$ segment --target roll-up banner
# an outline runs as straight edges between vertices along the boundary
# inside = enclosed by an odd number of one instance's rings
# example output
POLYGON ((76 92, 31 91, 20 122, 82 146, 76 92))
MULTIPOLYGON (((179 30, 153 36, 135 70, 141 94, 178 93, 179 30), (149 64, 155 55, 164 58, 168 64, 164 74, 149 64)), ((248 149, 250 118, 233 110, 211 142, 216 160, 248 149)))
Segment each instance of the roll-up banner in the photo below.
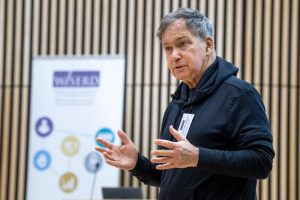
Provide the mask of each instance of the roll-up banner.
POLYGON ((117 136, 117 130, 122 127, 124 90, 125 61, 123 56, 72 56, 68 57, 34 57, 32 63, 31 85, 30 120, 27 161, 26 200, 73 200, 102 199, 101 187, 110 187, 119 186, 119 170, 106 164, 101 154, 97 153, 94 149, 96 145, 101 145, 96 142, 95 137, 103 137, 113 143, 119 144, 120 140, 117 136))

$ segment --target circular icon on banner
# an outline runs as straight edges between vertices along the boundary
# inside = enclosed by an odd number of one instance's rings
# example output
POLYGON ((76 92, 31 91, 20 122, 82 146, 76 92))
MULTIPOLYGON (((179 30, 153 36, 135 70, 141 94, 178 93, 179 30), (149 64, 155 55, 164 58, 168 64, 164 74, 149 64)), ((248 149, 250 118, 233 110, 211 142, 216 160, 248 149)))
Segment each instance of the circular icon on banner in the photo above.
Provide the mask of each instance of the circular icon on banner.
POLYGON ((52 132, 53 128, 53 123, 50 118, 46 117, 41 117, 41 119, 40 117, 36 123, 35 128, 37 134, 42 137, 46 137, 47 136, 52 132))
POLYGON ((74 156, 77 152, 78 154, 79 148, 80 147, 79 140, 74 136, 69 136, 67 137, 66 137, 63 141, 61 145, 61 148, 64 154, 71 157, 72 156, 74 156))
POLYGON ((85 166, 86 168, 89 172, 94 173, 98 172, 100 168, 102 165, 102 161, 101 157, 98 153, 94 152, 90 152, 92 153, 89 153, 85 159, 85 166))
POLYGON ((76 175, 70 172, 66 172, 68 173, 63 174, 60 178, 59 184, 62 191, 66 193, 70 193, 74 191, 77 187, 78 183, 76 175))
MULTIPOLYGON (((96 134, 96 138, 99 137, 100 137, 107 140, 112 143, 114 143, 115 137, 114 133, 111 129, 107 128, 103 128, 99 130, 96 134)), ((96 142, 97 144, 98 145, 102 147, 104 147, 104 145, 100 144, 102 143, 96 142)))
POLYGON ((39 151, 35 154, 33 162, 34 162, 34 165, 37 169, 41 171, 45 170, 50 166, 51 162, 51 158, 50 154, 46 151, 45 150, 41 150, 39 151))

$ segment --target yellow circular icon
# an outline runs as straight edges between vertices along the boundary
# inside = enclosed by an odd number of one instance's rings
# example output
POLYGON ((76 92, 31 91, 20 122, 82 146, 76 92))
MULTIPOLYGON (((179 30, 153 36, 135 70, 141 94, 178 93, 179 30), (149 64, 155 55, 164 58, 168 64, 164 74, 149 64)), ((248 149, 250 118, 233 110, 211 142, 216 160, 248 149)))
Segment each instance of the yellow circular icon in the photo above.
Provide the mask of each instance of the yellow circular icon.
POLYGON ((62 150, 65 155, 70 156, 70 157, 76 155, 74 154, 78 153, 80 144, 79 145, 79 141, 76 137, 72 136, 67 136, 69 137, 66 137, 63 141, 61 145, 62 150))
POLYGON ((78 181, 77 182, 77 177, 75 176, 76 175, 70 172, 66 172, 68 173, 63 174, 60 179, 60 182, 59 182, 61 190, 66 193, 70 193, 74 191, 77 187, 78 181))

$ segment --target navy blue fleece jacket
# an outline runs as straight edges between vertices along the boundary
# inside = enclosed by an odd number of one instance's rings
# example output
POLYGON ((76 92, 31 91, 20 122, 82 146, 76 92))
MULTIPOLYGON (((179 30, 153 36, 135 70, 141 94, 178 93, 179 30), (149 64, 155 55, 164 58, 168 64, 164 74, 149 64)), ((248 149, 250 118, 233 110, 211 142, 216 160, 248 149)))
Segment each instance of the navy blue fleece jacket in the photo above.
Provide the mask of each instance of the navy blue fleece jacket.
POLYGON ((253 86, 237 78, 236 76, 238 69, 228 62, 221 58, 217 57, 214 63, 208 68, 195 89, 190 90, 186 84, 181 83, 176 91, 172 96, 173 97, 166 110, 163 118, 160 138, 175 141, 169 132, 169 126, 173 125, 177 130, 184 113, 195 114, 186 138, 188 139, 190 143, 199 148, 199 157, 198 166, 193 168, 177 169, 173 169, 161 171, 155 169, 156 164, 151 163, 147 158, 139 155, 136 167, 131 171, 133 175, 146 184, 160 187, 158 199, 165 200, 190 200, 194 199, 209 200, 234 200, 238 199, 245 200, 251 200, 256 199, 256 185, 257 179, 262 179, 268 176, 272 168, 272 161, 274 157, 274 151, 272 145, 272 136, 262 100, 260 96, 253 86))

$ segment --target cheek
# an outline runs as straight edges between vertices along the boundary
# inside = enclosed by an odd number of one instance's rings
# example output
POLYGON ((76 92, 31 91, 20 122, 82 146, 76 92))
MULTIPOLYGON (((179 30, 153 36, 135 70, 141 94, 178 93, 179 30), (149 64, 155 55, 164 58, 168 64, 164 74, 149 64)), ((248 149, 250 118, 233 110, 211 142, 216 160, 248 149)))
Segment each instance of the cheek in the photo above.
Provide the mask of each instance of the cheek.
POLYGON ((167 65, 169 70, 172 71, 173 65, 173 64, 172 60, 167 57, 166 59, 166 63, 167 65))
POLYGON ((172 74, 172 66, 171 68, 170 64, 166 64, 168 65, 168 69, 172 74))
POLYGON ((169 63, 169 65, 172 64, 172 57, 168 55, 166 55, 166 60, 168 65, 169 63))
POLYGON ((172 63, 167 60, 167 64, 166 62, 169 72, 174 75, 173 67, 172 63))
POLYGON ((199 55, 194 55, 196 56, 192 57, 190 61, 191 61, 191 63, 195 69, 195 70, 200 69, 203 65, 206 59, 205 55, 201 54, 197 54, 199 55))

